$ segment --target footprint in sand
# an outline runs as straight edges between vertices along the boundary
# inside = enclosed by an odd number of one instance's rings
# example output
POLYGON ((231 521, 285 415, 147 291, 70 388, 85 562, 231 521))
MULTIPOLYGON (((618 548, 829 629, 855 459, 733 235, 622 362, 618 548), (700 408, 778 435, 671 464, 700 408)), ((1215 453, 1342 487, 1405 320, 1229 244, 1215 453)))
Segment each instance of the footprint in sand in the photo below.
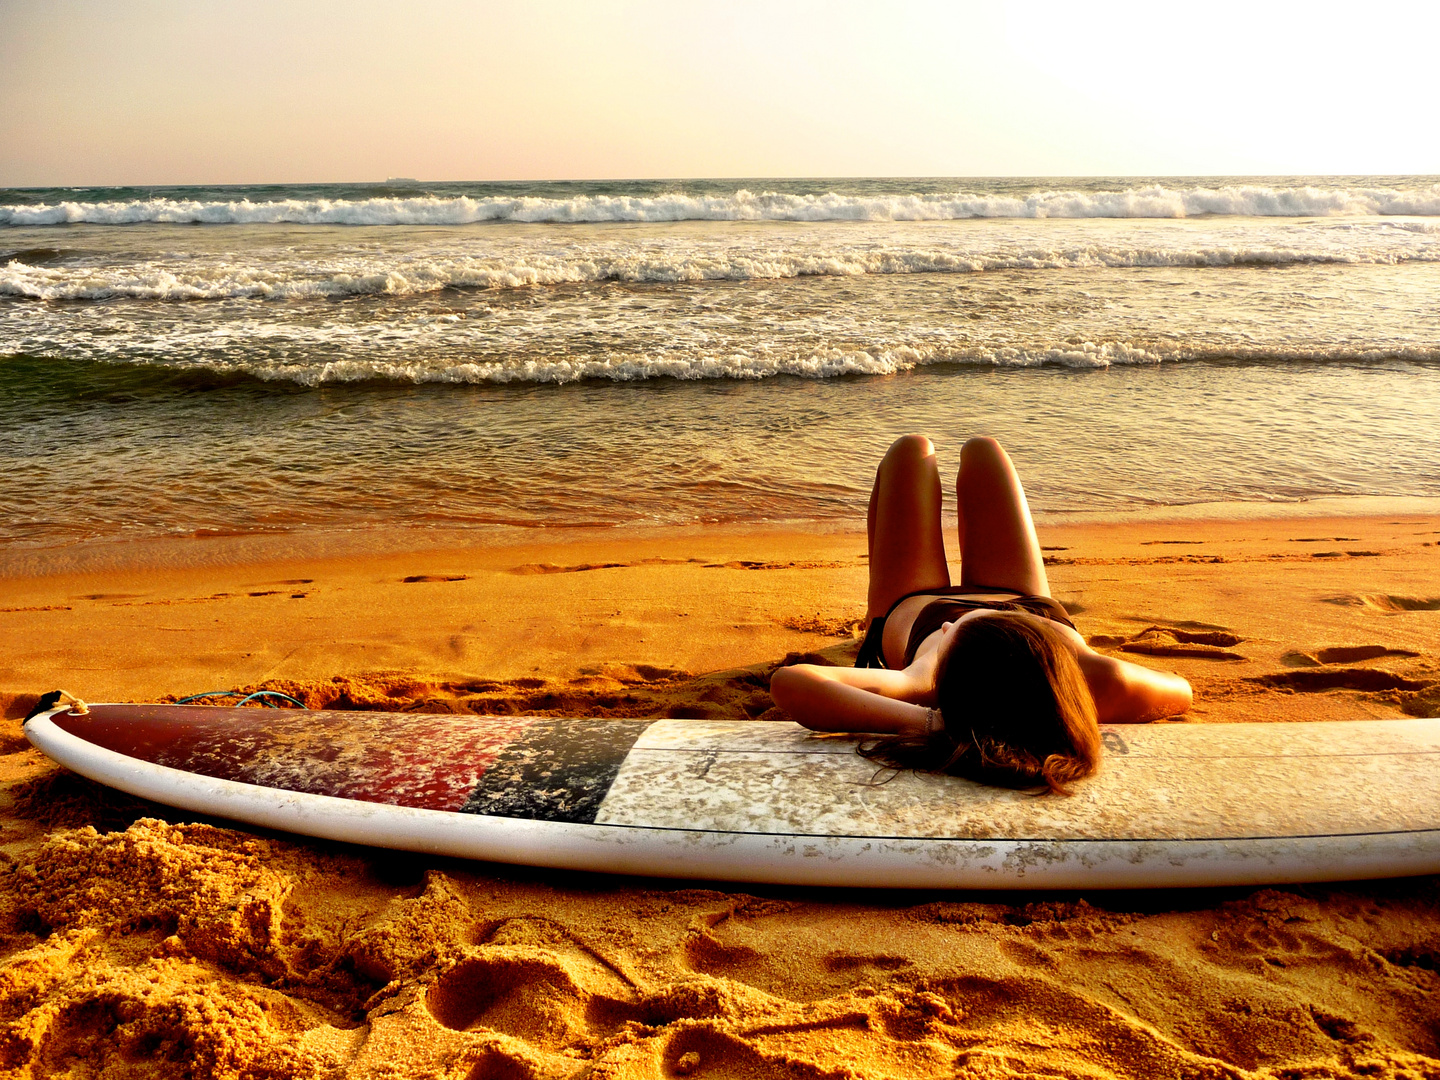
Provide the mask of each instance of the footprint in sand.
POLYGON ((1244 639, 1224 629, 1187 630, 1172 626, 1152 625, 1134 635, 1117 640, 1114 636, 1096 635, 1090 639, 1090 644, 1117 647, 1122 651, 1147 655, 1233 661, 1242 661, 1248 659, 1244 655, 1231 651, 1229 647, 1241 644, 1244 639))
POLYGON ((736 560, 723 563, 706 563, 706 569, 765 570, 828 569, 839 568, 845 564, 829 561, 805 561, 775 562, 748 560, 736 560))
MULTIPOLYGON (((1150 628, 1191 631, 1213 631, 1230 634, 1230 628, 1224 625, 1214 624, 1192 620, 1171 620, 1157 615, 1136 615, 1123 617, 1128 621, 1144 622, 1150 624, 1150 628)), ((1236 638, 1236 644, 1244 639, 1236 638)))
POLYGON ((17 1069, 27 1064, 34 1070, 33 1075, 74 1075, 69 1068, 77 1062, 102 1059, 107 1045, 115 1043, 115 1032, 130 1018, 124 1015, 126 1005, 135 1008, 135 1002, 111 998, 90 998, 64 1004, 49 1022, 31 1057, 22 1050, 23 1044, 16 1040, 0 1056, 0 1068, 17 1069))
POLYGON ((1417 691, 1429 688, 1432 682, 1413 679, 1380 669, 1347 667, 1327 668, 1311 668, 1251 677, 1247 681, 1274 688, 1287 689, 1299 692, 1321 692, 1334 689, 1346 689, 1364 691, 1417 691))
POLYGON ((1424 597, 1378 594, 1346 594, 1322 598, 1322 602, 1343 606, 1351 606, 1389 614, 1416 611, 1440 611, 1440 597, 1424 597))
POLYGON ((439 1024, 456 1031, 488 1029, 518 1038, 549 1052, 584 1045, 641 1016, 635 984, 616 964, 602 957, 559 923, 540 917, 520 917, 482 926, 475 933, 477 951, 446 971, 426 995, 426 1008, 439 1024))
MULTIPOLYGON (((849 1009, 837 1015, 810 1021, 781 1022, 729 1030, 718 1023, 707 1021, 683 1026, 667 1043, 661 1057, 666 1076, 715 1080, 788 1080, 798 1077, 822 1077, 856 1075, 849 1069, 840 1072, 820 1067, 820 1062, 796 1061, 796 1036, 818 1035, 833 1053, 839 1040, 847 1036, 872 1047, 878 1040, 874 1018, 867 1012, 849 1009), (774 1052, 767 1052, 763 1041, 768 1037, 778 1037, 779 1043, 774 1052)), ((903 1040, 904 1036, 885 1031, 890 1037, 903 1040)))
POLYGON ((541 956, 487 956, 465 960, 445 973, 426 996, 426 1007, 441 1025, 459 1032, 485 1028, 513 1036, 545 1049, 555 1050, 587 1041, 592 1036, 585 1018, 589 995, 560 960, 541 956))
POLYGON ((480 1055, 467 1075, 465 1080, 533 1080, 538 1075, 534 1064, 517 1055, 508 1054, 500 1049, 489 1049, 480 1055))
POLYGON ((1124 635, 1095 634, 1088 637, 1085 641, 1093 648, 1111 648, 1119 646, 1129 639, 1124 635))
POLYGON ((788 1062, 783 1058, 772 1060, 745 1039, 712 1023, 702 1023, 679 1030, 668 1042, 663 1053, 662 1066, 667 1077, 713 1080, 751 1080, 789 1080, 794 1077, 824 1075, 813 1069, 797 1070, 793 1062, 788 1062))
POLYGON ((547 563, 538 563, 524 564, 510 568, 509 573, 520 576, 529 576, 584 572, 603 569, 622 568, 630 564, 618 562, 589 563, 564 566, 547 563))
POLYGON ((1381 645, 1361 645, 1355 646, 1328 647, 1315 650, 1313 655, 1321 664, 1345 664, 1356 663, 1387 656, 1398 657, 1417 657, 1420 653, 1410 650, 1389 648, 1381 645))
POLYGON ((862 985, 884 985, 895 979, 895 973, 913 965, 911 959, 883 952, 834 950, 834 929, 820 926, 797 928, 792 921, 777 917, 789 914, 792 906, 779 902, 754 902, 731 905, 695 918, 682 950, 683 962, 690 970, 726 979, 794 1000, 799 992, 795 972, 817 964, 824 973, 813 980, 802 996, 807 1000, 819 1000, 862 985))
POLYGON ((550 563, 532 563, 519 565, 511 568, 508 572, 515 575, 526 576, 584 572, 605 569, 660 565, 679 565, 704 563, 698 558, 677 559, 657 557, 625 562, 584 563, 564 566, 550 563))
POLYGON ((958 1045, 952 1075, 983 1077, 1056 1075, 1056 1051, 1083 1056, 1085 1047, 1103 1045, 1110 1060, 1125 1062, 1124 1076, 1182 1076, 1225 1075, 1184 1045, 1191 1040, 1157 1027, 1152 1018, 1138 1019, 1131 1008, 1116 1008, 1106 1001, 1125 997, 1125 991, 1114 989, 1131 981, 1144 987, 1157 976, 1142 962, 1130 971, 1117 964, 1113 973, 1099 975, 1099 992, 1074 990, 1047 971, 1032 975, 1023 961, 1015 964, 1015 973, 996 977, 973 975, 934 981, 927 987, 947 1003, 959 1020, 953 1039, 958 1045), (1045 1035, 1031 1042, 1011 1042, 1001 1051, 997 1046, 1001 1032, 1015 1031, 1035 1024, 1045 1035))

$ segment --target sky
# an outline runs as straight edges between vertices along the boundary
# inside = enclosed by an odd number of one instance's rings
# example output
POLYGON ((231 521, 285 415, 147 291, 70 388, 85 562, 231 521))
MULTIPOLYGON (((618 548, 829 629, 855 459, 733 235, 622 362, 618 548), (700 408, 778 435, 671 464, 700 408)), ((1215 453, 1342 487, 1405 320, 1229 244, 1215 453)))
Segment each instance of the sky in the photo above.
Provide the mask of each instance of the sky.
POLYGON ((544 2, 313 0, 0 0, 0 186, 366 181, 401 176, 438 180, 720 177, 1440 174, 1440 80, 1433 77, 1440 5, 1372 3, 1339 19, 1314 3, 977 3, 705 0, 544 2))

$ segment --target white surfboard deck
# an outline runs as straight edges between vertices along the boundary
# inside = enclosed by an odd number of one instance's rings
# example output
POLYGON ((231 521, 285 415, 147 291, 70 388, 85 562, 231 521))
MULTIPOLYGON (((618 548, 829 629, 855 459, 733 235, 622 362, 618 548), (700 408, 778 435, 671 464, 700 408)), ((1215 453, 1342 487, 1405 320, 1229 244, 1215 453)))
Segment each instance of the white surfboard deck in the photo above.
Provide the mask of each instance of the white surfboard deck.
POLYGON ((440 855, 554 868, 676 878, 829 886, 980 889, 1072 889, 1252 885, 1440 874, 1440 719, 1270 724, 1105 726, 1105 764, 1068 798, 1008 791, 953 777, 882 770, 855 753, 856 737, 818 735, 791 723, 568 720, 138 705, 93 706, 90 725, 65 708, 38 715, 24 726, 30 741, 54 760, 90 779, 183 810, 313 837, 440 855), (133 731, 146 733, 135 750, 123 742, 133 731))

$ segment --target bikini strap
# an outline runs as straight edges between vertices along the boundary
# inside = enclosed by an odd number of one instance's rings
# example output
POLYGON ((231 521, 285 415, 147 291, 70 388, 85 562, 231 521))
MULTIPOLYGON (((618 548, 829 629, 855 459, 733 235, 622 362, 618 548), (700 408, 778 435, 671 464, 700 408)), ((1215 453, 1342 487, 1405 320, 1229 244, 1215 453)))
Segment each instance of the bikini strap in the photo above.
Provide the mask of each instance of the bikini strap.
POLYGON ((887 667, 884 660, 882 645, 886 616, 878 616, 872 620, 864 638, 854 664, 854 668, 872 668, 883 669, 887 667))

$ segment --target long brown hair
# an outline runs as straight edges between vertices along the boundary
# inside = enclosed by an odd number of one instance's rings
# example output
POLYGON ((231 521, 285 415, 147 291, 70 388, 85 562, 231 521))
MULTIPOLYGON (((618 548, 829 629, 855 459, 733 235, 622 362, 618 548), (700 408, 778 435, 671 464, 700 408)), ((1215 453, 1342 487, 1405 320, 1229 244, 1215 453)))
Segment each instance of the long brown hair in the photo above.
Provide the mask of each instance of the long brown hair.
POLYGON ((1017 789, 1044 788, 1050 793, 1069 794, 1066 784, 1096 772, 1102 751, 1095 703, 1075 655, 1057 629, 1042 617, 1021 613, 997 612, 965 621, 956 630, 937 674, 937 702, 943 723, 940 730, 926 735, 892 737, 861 745, 860 753, 885 765, 964 776, 985 783, 1017 789))

